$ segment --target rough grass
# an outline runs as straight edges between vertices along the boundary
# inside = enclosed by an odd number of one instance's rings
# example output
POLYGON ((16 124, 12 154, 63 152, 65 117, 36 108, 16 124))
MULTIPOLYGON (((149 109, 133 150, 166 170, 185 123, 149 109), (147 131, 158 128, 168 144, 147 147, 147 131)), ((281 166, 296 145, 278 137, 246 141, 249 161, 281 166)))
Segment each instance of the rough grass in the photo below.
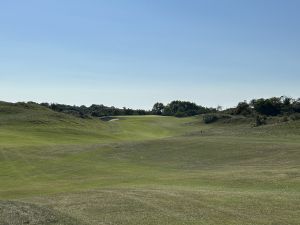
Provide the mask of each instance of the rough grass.
POLYGON ((13 201, 0 201, 0 224, 18 225, 23 224, 42 225, 40 224, 47 225, 66 225, 79 224, 82 222, 68 216, 47 207, 43 207, 28 203, 13 201))
POLYGON ((148 116, 122 117, 109 122, 93 119, 80 119, 67 115, 53 112, 45 108, 34 105, 29 106, 0 103, 0 200, 0 224, 122 224, 126 225, 143 224, 209 224, 248 225, 300 224, 300 121, 266 125, 261 127, 251 127, 249 122, 239 118, 233 122, 223 121, 208 125, 203 124, 201 117, 183 118, 148 116))

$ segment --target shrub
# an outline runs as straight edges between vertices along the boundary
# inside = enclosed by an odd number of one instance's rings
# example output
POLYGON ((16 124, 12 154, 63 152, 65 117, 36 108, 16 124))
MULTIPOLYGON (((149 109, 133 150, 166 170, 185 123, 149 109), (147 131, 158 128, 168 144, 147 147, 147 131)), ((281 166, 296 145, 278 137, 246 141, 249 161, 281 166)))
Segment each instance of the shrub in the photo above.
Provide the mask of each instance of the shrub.
POLYGON ((262 116, 258 115, 255 117, 255 126, 259 126, 267 124, 266 123, 266 118, 267 120, 266 116, 262 116))
POLYGON ((212 123, 218 120, 218 117, 215 115, 211 114, 207 114, 203 116, 203 122, 207 124, 212 123))
POLYGON ((233 114, 238 115, 240 115, 247 116, 252 114, 252 109, 251 109, 249 104, 246 102, 240 102, 237 106, 233 111, 233 114))
POLYGON ((289 120, 290 119, 286 116, 284 116, 283 118, 282 116, 281 122, 288 122, 289 120))
POLYGON ((294 114, 290 116, 290 119, 295 121, 296 120, 300 120, 300 113, 294 113, 294 114))

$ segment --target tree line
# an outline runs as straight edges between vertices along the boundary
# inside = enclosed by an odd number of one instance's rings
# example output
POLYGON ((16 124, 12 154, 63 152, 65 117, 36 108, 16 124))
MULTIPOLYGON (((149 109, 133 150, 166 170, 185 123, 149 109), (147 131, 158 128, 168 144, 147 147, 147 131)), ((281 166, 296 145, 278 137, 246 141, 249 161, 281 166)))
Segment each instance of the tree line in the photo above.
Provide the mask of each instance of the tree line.
POLYGON ((171 116, 180 117, 186 117, 191 116, 208 113, 212 113, 218 111, 214 108, 207 108, 188 101, 180 101, 176 100, 178 101, 173 101, 165 106, 163 103, 155 103, 153 107, 151 112, 155 115, 171 116))
POLYGON ((211 112, 215 112, 216 110, 212 108, 206 108, 190 102, 186 101, 173 101, 165 106, 163 103, 155 103, 152 110, 134 109, 124 107, 122 108, 113 107, 113 106, 110 107, 102 105, 98 105, 94 104, 88 107, 84 105, 80 106, 52 103, 46 103, 39 104, 50 109, 57 112, 60 112, 69 114, 83 118, 94 117, 116 116, 129 115, 160 115, 167 116, 186 117, 211 112))
POLYGON ((122 108, 117 108, 112 106, 110 107, 102 105, 103 104, 99 105, 94 104, 88 107, 83 105, 81 106, 70 105, 51 103, 52 104, 46 103, 41 103, 40 105, 47 107, 54 111, 59 112, 70 114, 76 116, 83 118, 96 117, 114 116, 131 115, 150 115, 152 111, 149 111, 141 109, 133 109, 124 107, 122 108))
POLYGON ((260 115, 269 116, 280 116, 289 115, 297 113, 300 113, 300 98, 296 99, 291 98, 289 97, 283 96, 281 97, 274 97, 265 99, 263 98, 258 99, 254 99, 248 102, 246 101, 238 103, 239 104, 235 107, 230 109, 225 110, 226 112, 231 114, 233 115, 254 116, 258 114, 260 115))
POLYGON ((159 102, 154 104, 151 110, 136 109, 126 108, 127 107, 120 108, 94 104, 88 107, 86 106, 73 106, 69 105, 52 103, 53 104, 45 103, 39 104, 55 111, 74 115, 82 118, 95 117, 115 116, 130 115, 159 115, 166 116, 185 117, 212 113, 219 113, 235 115, 240 115, 248 117, 254 117, 258 115, 269 116, 275 116, 288 115, 300 113, 300 98, 296 99, 282 96, 284 97, 278 97, 254 99, 249 102, 245 101, 238 103, 236 107, 230 108, 225 110, 221 110, 220 107, 214 108, 209 108, 198 105, 195 103, 187 101, 173 101, 165 105, 159 102))

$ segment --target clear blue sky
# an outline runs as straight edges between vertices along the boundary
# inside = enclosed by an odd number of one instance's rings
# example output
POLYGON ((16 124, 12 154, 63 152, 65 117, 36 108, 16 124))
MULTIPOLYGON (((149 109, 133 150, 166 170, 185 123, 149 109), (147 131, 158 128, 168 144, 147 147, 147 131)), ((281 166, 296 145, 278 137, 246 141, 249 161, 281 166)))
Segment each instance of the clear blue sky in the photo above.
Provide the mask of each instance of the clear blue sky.
POLYGON ((154 103, 158 101, 166 103, 172 100, 189 100, 207 106, 233 106, 239 101, 255 98, 286 95, 300 98, 300 1, 295 0, 148 0, 10 0, 0 2, 0 99, 6 101, 20 101, 55 102, 80 105, 100 104, 141 108, 151 108, 154 103))

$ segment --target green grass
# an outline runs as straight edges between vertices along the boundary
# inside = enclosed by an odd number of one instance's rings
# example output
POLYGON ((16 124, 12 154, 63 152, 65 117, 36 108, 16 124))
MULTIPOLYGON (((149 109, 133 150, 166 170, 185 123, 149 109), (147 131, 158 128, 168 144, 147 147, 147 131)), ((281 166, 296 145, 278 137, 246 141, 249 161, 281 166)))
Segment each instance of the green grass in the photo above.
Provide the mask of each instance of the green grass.
POLYGON ((249 121, 238 119, 229 123, 219 122, 208 125, 202 123, 201 117, 182 118, 151 116, 118 117, 115 121, 107 122, 96 119, 81 119, 55 112, 39 106, 33 105, 28 106, 0 103, 0 200, 0 224, 21 224, 27 220, 31 224, 128 224, 209 224, 214 225, 287 224, 296 225, 300 224, 300 125, 299 121, 266 125, 261 127, 251 127, 249 121), (15 220, 7 215, 14 215, 15 220))

